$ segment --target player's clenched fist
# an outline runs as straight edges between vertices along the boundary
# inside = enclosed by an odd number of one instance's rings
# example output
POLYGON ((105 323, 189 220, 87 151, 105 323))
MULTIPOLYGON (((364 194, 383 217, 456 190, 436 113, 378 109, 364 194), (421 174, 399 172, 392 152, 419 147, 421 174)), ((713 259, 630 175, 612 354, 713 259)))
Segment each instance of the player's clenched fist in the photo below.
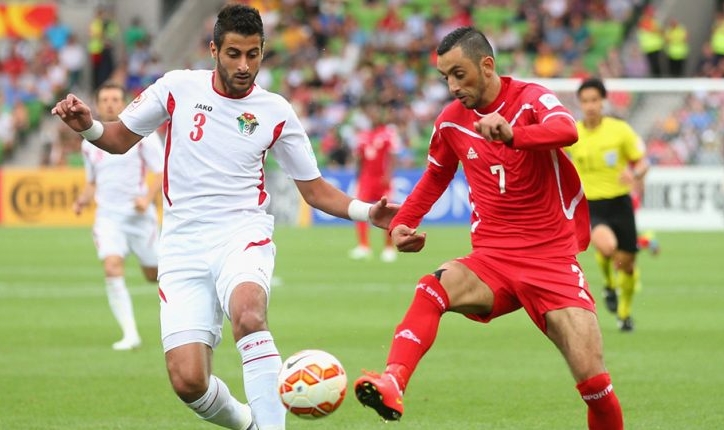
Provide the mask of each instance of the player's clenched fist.
POLYGON ((475 130, 483 136, 486 140, 495 141, 510 142, 513 138, 513 131, 511 126, 505 118, 497 112, 485 115, 485 116, 474 123, 475 130))

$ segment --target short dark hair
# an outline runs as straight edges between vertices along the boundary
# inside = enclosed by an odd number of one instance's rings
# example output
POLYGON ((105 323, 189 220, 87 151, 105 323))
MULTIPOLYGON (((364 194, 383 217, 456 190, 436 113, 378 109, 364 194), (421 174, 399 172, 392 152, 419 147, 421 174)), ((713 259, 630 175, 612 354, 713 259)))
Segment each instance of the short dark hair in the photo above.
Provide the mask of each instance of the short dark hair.
POLYGON ((591 88, 596 89, 599 93, 601 97, 605 99, 607 96, 607 91, 603 82, 600 78, 594 77, 593 78, 589 78, 583 81, 579 87, 576 94, 580 97, 581 92, 586 89, 591 88))
POLYGON ((114 81, 106 81, 97 88, 95 92, 95 100, 98 101, 101 91, 109 89, 117 89, 121 91, 123 99, 125 100, 127 95, 126 90, 124 86, 114 81))
POLYGON ((247 36, 258 35, 261 37, 262 49, 264 46, 265 38, 263 24, 260 13, 257 9, 250 6, 238 4, 229 4, 221 9, 217 16, 217 20, 214 26, 213 37, 213 41, 218 50, 221 46, 224 38, 227 33, 232 32, 247 36))
POLYGON ((475 62, 479 62, 484 56, 494 57, 494 51, 489 41, 483 33, 472 26, 458 28, 447 34, 440 43, 436 51, 438 56, 444 55, 456 46, 460 46, 465 56, 469 58, 475 62))

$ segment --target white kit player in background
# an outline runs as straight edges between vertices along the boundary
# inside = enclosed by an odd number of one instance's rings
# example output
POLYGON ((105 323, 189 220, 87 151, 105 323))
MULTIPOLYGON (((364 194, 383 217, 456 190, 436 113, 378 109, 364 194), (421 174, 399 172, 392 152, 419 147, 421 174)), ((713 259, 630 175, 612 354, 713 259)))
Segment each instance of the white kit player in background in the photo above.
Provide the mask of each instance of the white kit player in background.
POLYGON ((217 16, 210 52, 216 62, 214 70, 173 70, 152 84, 121 113, 119 122, 95 122, 86 103, 71 94, 57 103, 52 112, 96 146, 113 153, 124 153, 168 120, 163 191, 164 210, 159 257, 159 283, 161 334, 169 378, 176 395, 202 419, 229 429, 285 430, 285 411, 277 391, 277 378, 282 362, 267 323, 267 311, 276 250, 272 237, 275 219, 267 211, 270 199, 265 187, 264 162, 270 152, 287 175, 292 178, 307 204, 336 217, 368 222, 385 229, 399 208, 383 199, 373 205, 353 199, 321 177, 309 139, 290 103, 280 96, 262 89, 253 82, 261 66, 265 37, 260 13, 252 7, 232 3, 224 7, 217 16), (241 356, 244 387, 249 406, 237 401, 226 384, 212 373, 213 350, 220 343, 224 317, 229 319, 236 347, 241 356))
MULTIPOLYGON (((93 230, 93 237, 99 258, 103 263, 107 296, 111 310, 123 333, 122 339, 112 345, 114 350, 128 350, 140 347, 141 338, 137 329, 131 297, 126 285, 124 271, 125 258, 132 252, 139 260, 144 277, 150 282, 157 282, 158 227, 157 212, 153 200, 160 192, 163 168, 163 143, 157 133, 152 133, 124 154, 111 154, 93 145, 85 139, 81 144, 86 177, 86 186, 74 203, 74 211, 78 214, 95 199, 97 205, 93 230), (146 183, 146 175, 151 174, 150 187, 146 183)), ((106 121, 117 121, 119 114, 126 105, 125 89, 117 84, 105 84, 97 90, 96 105, 100 118, 106 121)))

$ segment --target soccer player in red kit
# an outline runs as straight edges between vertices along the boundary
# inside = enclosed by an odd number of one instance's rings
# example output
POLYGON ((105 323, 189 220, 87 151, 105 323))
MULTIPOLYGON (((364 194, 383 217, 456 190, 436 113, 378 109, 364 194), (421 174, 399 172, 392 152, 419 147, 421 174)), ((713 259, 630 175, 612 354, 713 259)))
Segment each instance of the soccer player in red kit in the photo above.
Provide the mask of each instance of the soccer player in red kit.
MULTIPOLYGON (((396 129, 387 123, 391 108, 367 101, 364 105, 364 111, 370 121, 370 127, 359 132, 357 136, 357 147, 355 153, 358 167, 357 184, 357 198, 364 202, 376 202, 383 197, 389 197, 396 157, 400 147, 400 138, 396 129)), ((369 237, 369 225, 364 222, 355 222, 358 245, 350 251, 350 257, 354 259, 363 259, 371 256, 371 249, 369 237)), ((392 244, 391 237, 384 233, 384 248, 380 257, 383 262, 395 262, 397 253, 392 244)))
POLYGON ((602 340, 594 300, 575 254, 587 248, 589 240, 589 223, 587 202, 574 167, 560 148, 576 143, 577 132, 574 118, 553 93, 542 86, 496 75, 492 46, 482 33, 471 27, 461 27, 446 35, 437 49, 437 67, 456 100, 446 106, 436 120, 430 143, 427 169, 390 224, 389 231, 398 250, 402 252, 418 252, 425 246, 426 234, 417 230, 423 217, 443 193, 461 164, 470 187, 472 252, 467 255, 444 263, 418 281, 411 304, 395 332, 383 375, 368 372, 355 382, 355 394, 363 405, 372 407, 384 420, 399 420, 403 412, 402 396, 417 365, 434 342, 442 315, 450 311, 463 314, 472 320, 485 323, 522 307, 537 326, 560 350, 576 382, 576 386, 588 408, 588 429, 623 430, 622 411, 603 361, 602 340))

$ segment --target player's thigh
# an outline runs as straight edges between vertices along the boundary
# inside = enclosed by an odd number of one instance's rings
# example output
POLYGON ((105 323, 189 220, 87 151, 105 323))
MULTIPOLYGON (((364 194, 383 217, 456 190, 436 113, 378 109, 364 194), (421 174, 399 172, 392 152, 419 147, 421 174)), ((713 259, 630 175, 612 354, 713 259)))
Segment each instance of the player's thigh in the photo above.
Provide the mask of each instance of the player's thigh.
POLYGON ((569 367, 575 380, 579 382, 604 372, 602 337, 597 317, 595 313, 587 309, 576 307, 568 307, 548 312, 545 316, 547 328, 546 334, 561 352, 569 367))
POLYGON ((240 312, 245 309, 251 311, 266 312, 270 295, 271 284, 275 263, 276 247, 270 236, 260 232, 241 232, 232 236, 221 251, 220 257, 214 269, 216 273, 216 287, 220 305, 227 317, 233 321, 230 307, 236 308, 240 312), (234 304, 230 306, 233 291, 241 284, 245 287, 241 294, 233 294, 234 304), (255 291, 250 283, 257 285, 263 292, 255 291), (247 295, 242 293, 249 290, 253 291, 247 295))
POLYGON ((592 227, 591 234, 591 243, 597 251, 608 257, 612 257, 618 246, 618 242, 615 234, 612 228, 608 224, 600 223, 592 227))
POLYGON ((99 259, 104 260, 110 256, 119 256, 124 258, 128 255, 129 249, 126 234, 121 223, 114 219, 98 216, 95 221, 93 228, 93 238, 97 253, 99 259))
POLYGON ((165 352, 189 343, 203 343, 212 348, 216 347, 221 339, 223 319, 223 312, 219 304, 213 276, 206 266, 202 256, 198 255, 184 260, 179 260, 172 263, 165 263, 159 277, 161 338, 165 352))
POLYGON ((551 311, 570 307, 581 308, 596 313, 595 302, 590 292, 589 286, 582 269, 575 256, 543 257, 519 257, 515 260, 517 264, 515 275, 514 291, 517 298, 531 319, 544 334, 548 331, 546 315, 551 311))
POLYGON ((472 268, 456 260, 444 263, 440 267, 441 272, 440 281, 447 294, 449 302, 449 310, 455 312, 466 314, 487 314, 492 310, 494 295, 491 289, 472 268))

